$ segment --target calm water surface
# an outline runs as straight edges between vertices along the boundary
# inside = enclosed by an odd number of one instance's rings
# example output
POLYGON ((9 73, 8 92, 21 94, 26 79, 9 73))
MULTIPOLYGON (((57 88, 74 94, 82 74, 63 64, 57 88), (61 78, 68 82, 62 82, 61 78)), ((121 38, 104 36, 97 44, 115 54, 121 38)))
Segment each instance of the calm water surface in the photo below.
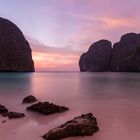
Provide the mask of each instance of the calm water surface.
POLYGON ((23 112, 26 114, 26 118, 15 120, 9 120, 5 123, 1 123, 1 121, 5 119, 0 116, 0 135, 0 139, 7 140, 41 140, 41 136, 49 130, 73 118, 74 117, 83 113, 87 113, 92 112, 97 118, 98 123, 100 131, 90 137, 86 137, 68 138, 65 140, 126 140, 140 140, 140 74, 134 73, 0 73, 0 104, 4 104, 9 110, 23 112), (26 105, 22 105, 22 100, 25 96, 30 94, 35 96, 41 101, 48 101, 52 102, 56 104, 68 106, 70 110, 64 113, 53 115, 47 116, 43 116, 39 114, 26 111, 26 105))

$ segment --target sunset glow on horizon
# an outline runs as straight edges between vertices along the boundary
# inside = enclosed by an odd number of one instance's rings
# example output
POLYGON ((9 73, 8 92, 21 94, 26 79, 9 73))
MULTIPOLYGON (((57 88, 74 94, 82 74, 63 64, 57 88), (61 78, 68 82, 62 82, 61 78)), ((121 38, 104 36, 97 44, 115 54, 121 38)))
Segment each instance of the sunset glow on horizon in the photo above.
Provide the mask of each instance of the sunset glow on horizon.
POLYGON ((78 64, 79 58, 82 53, 88 50, 89 46, 93 43, 101 39, 107 39, 113 42, 117 42, 124 33, 133 32, 140 33, 140 20, 139 11, 140 0, 76 0, 41 0, 43 1, 35 0, 14 0, 10 1, 6 0, 1 0, 0 9, 0 16, 8 19, 15 23, 22 31, 26 38, 29 42, 31 47, 36 70, 39 71, 79 71, 78 64))

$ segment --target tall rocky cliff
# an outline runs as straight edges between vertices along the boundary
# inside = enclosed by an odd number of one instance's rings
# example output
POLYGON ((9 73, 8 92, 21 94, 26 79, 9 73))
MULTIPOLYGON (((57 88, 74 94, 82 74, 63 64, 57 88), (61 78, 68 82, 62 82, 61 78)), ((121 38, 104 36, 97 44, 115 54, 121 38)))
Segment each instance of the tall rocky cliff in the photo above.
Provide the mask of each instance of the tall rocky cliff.
POLYGON ((96 42, 90 46, 89 50, 86 53, 82 54, 79 62, 81 72, 82 71, 107 71, 109 69, 111 54, 111 42, 107 40, 101 40, 97 42, 96 42))
POLYGON ((0 18, 0 71, 9 71, 26 72, 33 72, 35 71, 34 67, 34 63, 32 59, 31 49, 29 45, 29 44, 25 38, 23 34, 20 30, 15 24, 8 20, 3 18, 0 18))
POLYGON ((97 42, 90 46, 89 50, 85 53, 82 54, 79 61, 80 70, 81 72, 88 71, 92 72, 93 71, 104 71, 123 72, 140 72, 140 34, 133 33, 130 33, 123 35, 120 40, 120 41, 114 44, 112 48, 111 43, 112 42, 105 40, 101 40, 97 42))

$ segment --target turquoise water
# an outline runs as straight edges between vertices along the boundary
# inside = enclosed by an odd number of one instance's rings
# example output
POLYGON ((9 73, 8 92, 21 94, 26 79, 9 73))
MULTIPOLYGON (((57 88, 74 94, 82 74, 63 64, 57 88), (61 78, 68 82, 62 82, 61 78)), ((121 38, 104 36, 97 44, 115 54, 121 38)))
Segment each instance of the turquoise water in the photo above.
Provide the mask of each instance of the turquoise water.
MULTIPOLYGON (((94 114, 97 118, 98 123, 100 131, 91 137, 87 137, 67 138, 67 140, 75 140, 73 139, 82 140, 125 140, 123 139, 132 140, 139 140, 140 136, 139 130, 140 130, 140 88, 140 74, 136 73, 73 73, 63 73, 57 72, 55 73, 0 73, 0 103, 6 105, 10 110, 23 112, 27 115, 24 119, 14 120, 7 120, 7 122, 3 124, 1 122, 0 134, 1 138, 7 140, 32 140, 30 139, 39 140, 43 139, 40 136, 42 135, 50 129, 51 129, 78 115, 90 112, 94 114), (41 101, 49 101, 61 105, 69 106, 70 110, 65 113, 47 116, 43 116, 39 114, 26 111, 26 106, 22 104, 22 100, 25 96, 31 94, 38 98, 41 101)), ((0 121, 4 120, 0 116, 0 121)))

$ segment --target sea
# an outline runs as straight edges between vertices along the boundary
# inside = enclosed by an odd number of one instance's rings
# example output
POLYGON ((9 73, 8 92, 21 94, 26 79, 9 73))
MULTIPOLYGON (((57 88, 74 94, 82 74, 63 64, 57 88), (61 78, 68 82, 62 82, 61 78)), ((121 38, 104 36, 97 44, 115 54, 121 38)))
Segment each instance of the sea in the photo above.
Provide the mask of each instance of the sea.
POLYGON ((64 140, 140 140, 140 73, 125 73, 97 72, 93 73, 67 72, 46 72, 24 73, 8 73, 0 73, 0 104, 4 105, 11 111, 21 112, 25 113, 26 117, 25 118, 17 119, 10 120, 1 116, 0 117, 0 140, 43 140, 41 136, 48 132, 49 130, 54 128, 60 125, 73 118, 82 114, 91 113, 97 118, 97 122, 99 127, 99 131, 92 136, 76 137, 69 137, 64 140), (51 102, 55 104, 69 107, 69 110, 63 113, 59 113, 52 115, 46 116, 33 112, 26 111, 26 107, 30 105, 21 104, 24 97, 29 95, 33 95, 40 101, 47 101, 51 102), (5 123, 1 122, 5 120, 5 123))

